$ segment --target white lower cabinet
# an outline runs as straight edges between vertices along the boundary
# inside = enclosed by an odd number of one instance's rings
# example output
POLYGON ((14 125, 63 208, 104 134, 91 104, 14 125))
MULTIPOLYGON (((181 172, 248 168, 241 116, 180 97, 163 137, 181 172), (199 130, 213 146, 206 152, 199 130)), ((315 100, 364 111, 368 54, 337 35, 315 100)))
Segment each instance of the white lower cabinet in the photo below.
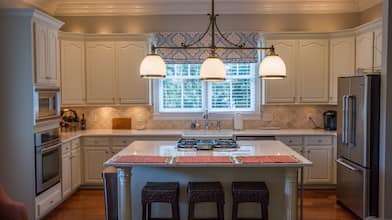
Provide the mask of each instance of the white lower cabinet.
POLYGON ((334 154, 336 143, 335 145, 334 137, 330 136, 280 136, 276 138, 276 139, 281 141, 287 145, 295 151, 303 156, 309 160, 313 162, 312 167, 308 167, 304 168, 304 184, 309 185, 330 185, 335 184, 336 167, 334 163, 335 158, 334 154))
POLYGON ((304 184, 329 184, 333 183, 332 169, 333 169, 333 146, 306 146, 304 155, 308 159, 313 162, 313 166, 305 169, 304 172, 304 184))
POLYGON ((71 168, 72 170, 71 163, 71 152, 69 152, 62 155, 62 194, 63 198, 64 198, 70 195, 72 191, 72 175, 71 168))
POLYGON ((35 209, 36 219, 41 219, 46 215, 58 205, 60 204, 61 200, 61 186, 62 185, 58 184, 44 192, 35 198, 35 209))
POLYGON ((64 143, 62 146, 62 176, 61 180, 62 194, 63 199, 67 198, 70 195, 78 189, 81 184, 81 158, 79 138, 70 142, 64 143))
POLYGON ((71 163, 72 173, 71 177, 72 176, 71 180, 72 186, 72 191, 76 190, 81 184, 81 152, 79 147, 78 149, 72 151, 71 163))
POLYGON ((104 162, 106 162, 112 155, 111 151, 110 146, 85 146, 83 147, 84 155, 84 184, 88 184, 86 185, 93 184, 101 184, 103 183, 101 175, 104 167, 103 166, 104 162))

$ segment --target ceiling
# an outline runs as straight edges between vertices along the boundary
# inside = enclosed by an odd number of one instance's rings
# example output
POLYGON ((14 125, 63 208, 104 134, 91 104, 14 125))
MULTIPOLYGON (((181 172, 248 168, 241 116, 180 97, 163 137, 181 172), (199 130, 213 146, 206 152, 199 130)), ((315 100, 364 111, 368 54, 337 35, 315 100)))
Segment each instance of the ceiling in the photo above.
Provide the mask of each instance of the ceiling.
MULTIPOLYGON (((56 16, 90 16, 113 15, 173 15, 196 14, 206 14, 210 9, 210 0, 24 0, 25 3, 33 5, 42 9, 56 16)), ((333 13, 339 13, 360 12, 369 8, 382 2, 382 0, 216 0, 216 12, 222 14, 278 14, 282 13, 289 14, 311 14, 318 13, 322 14, 333 13)))

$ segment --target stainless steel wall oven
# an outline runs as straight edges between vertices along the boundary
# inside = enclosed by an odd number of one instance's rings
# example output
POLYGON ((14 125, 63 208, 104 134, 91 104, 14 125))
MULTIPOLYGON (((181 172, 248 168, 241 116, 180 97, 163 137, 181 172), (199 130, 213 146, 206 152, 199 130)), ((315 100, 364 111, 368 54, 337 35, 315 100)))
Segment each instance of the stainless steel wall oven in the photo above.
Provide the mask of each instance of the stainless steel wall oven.
POLYGON ((53 129, 47 130, 40 132, 34 133, 35 145, 35 165, 36 187, 36 193, 37 195, 43 192, 56 184, 60 182, 61 168, 61 146, 59 130, 57 127, 53 129))

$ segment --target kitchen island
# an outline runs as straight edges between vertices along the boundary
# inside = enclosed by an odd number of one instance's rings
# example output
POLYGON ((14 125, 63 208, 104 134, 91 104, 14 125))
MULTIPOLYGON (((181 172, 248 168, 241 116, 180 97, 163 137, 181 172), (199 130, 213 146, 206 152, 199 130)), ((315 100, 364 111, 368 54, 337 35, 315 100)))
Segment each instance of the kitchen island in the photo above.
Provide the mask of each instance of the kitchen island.
MULTIPOLYGON (((176 181, 180 183, 180 213, 181 219, 186 219, 187 213, 186 186, 189 181, 220 181, 225 189, 225 219, 231 219, 231 182, 236 181, 265 181, 270 192, 270 202, 269 207, 270 219, 283 220, 292 220, 297 219, 297 198, 298 170, 306 166, 312 166, 311 162, 279 141, 238 141, 239 149, 231 149, 207 151, 184 150, 176 148, 176 143, 171 141, 136 141, 114 156, 106 162, 104 166, 112 166, 117 168, 118 182, 118 193, 119 219, 141 219, 141 191, 146 182, 161 182, 176 181), (228 157, 232 158, 232 163, 176 163, 176 159, 184 156, 201 157, 205 156, 212 157, 228 157), (288 162, 277 162, 243 163, 239 158, 244 156, 289 156, 295 159, 296 163, 288 162), (118 159, 131 156, 156 156, 169 158, 165 163, 133 162, 123 162, 118 159)), ((204 211, 195 213, 200 217, 213 217, 215 209, 207 204, 202 204, 195 209, 204 211)), ((251 216, 258 215, 260 211, 257 206, 247 205, 241 208, 240 216, 251 216)), ((162 204, 153 207, 153 215, 170 216, 170 209, 162 204)))

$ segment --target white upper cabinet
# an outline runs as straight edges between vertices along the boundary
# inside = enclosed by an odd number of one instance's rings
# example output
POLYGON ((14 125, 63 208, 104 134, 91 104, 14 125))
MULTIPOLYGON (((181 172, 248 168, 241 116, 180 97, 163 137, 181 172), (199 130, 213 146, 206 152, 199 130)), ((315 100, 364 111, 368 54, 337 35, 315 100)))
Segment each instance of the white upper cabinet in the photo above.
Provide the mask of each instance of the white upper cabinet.
POLYGON ((356 69, 369 69, 373 68, 373 61, 374 57, 373 53, 374 43, 374 32, 366 32, 356 36, 356 69))
POLYGON ((140 77, 139 68, 140 64, 146 55, 147 53, 147 41, 122 41, 120 42, 116 42, 116 56, 117 78, 117 88, 118 102, 121 104, 149 104, 149 81, 140 77))
POLYGON ((314 40, 299 40, 298 66, 299 86, 299 98, 301 103, 327 103, 329 94, 328 93, 328 68, 329 70, 328 64, 329 44, 328 40, 320 39, 314 40))
POLYGON ((377 69, 381 69, 382 59, 382 29, 380 28, 374 32, 374 67, 377 69))
POLYGON ((38 84, 46 84, 47 78, 47 69, 46 65, 47 53, 47 46, 46 46, 48 39, 48 35, 47 28, 45 25, 35 21, 34 26, 34 53, 35 51, 34 57, 35 63, 34 61, 35 67, 35 83, 38 84))
POLYGON ((279 55, 284 61, 286 65, 287 72, 287 76, 285 79, 273 80, 265 80, 265 87, 266 85, 265 91, 266 103, 270 104, 277 103, 295 103, 296 99, 296 63, 296 57, 297 45, 295 40, 270 40, 266 42, 266 46, 274 46, 276 50, 279 55))
POLYGON ((342 37, 340 38, 334 38, 330 40, 330 80, 329 101, 332 105, 337 103, 337 81, 338 77, 344 76, 355 75, 355 37, 342 37))
POLYGON ((58 29, 62 25, 58 23, 56 26, 49 25, 50 21, 48 21, 49 23, 42 21, 35 20, 33 23, 34 47, 34 81, 35 85, 40 86, 59 86, 58 56, 58 29))
POLYGON ((84 60, 85 55, 84 42, 82 41, 65 40, 61 40, 61 83, 62 105, 80 105, 85 103, 85 71, 84 60))
POLYGON ((48 29, 47 54, 48 56, 47 59, 47 77, 49 84, 59 86, 59 81, 58 62, 58 47, 59 49, 58 42, 58 30, 49 28, 48 29))
POLYGON ((114 42, 104 41, 95 41, 93 42, 87 42, 86 45, 87 61, 86 59, 87 73, 87 103, 94 104, 115 104, 115 49, 114 42))

